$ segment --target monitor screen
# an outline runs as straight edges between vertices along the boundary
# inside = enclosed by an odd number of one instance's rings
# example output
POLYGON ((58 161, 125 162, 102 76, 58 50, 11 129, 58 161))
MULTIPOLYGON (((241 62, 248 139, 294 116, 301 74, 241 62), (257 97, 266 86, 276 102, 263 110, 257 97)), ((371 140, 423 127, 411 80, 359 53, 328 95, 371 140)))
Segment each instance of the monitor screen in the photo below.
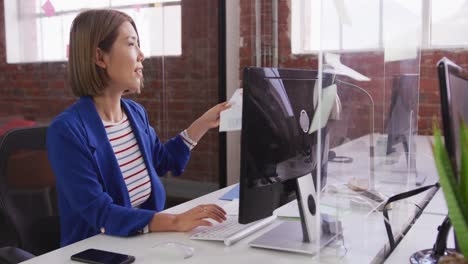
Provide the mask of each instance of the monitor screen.
MULTIPOLYGON (((288 69, 266 68, 245 68, 243 79, 243 104, 241 146, 240 202, 239 209, 239 223, 248 223, 272 215, 273 210, 295 198, 296 179, 311 172, 316 183, 315 173, 317 166, 317 130, 313 131, 311 127, 318 98, 317 94, 318 86, 317 71, 288 69)), ((327 135, 327 127, 322 127, 321 131, 322 141, 322 157, 327 157, 322 161, 321 174, 321 187, 326 183, 326 161, 328 156, 327 135)), ((332 84, 332 76, 324 73, 322 87, 326 87, 332 84)))
POLYGON ((468 71, 466 71, 448 59, 445 58, 438 62, 438 67, 440 90, 441 103, 443 127, 446 148, 453 163, 459 170, 460 168, 459 127, 460 120, 463 120, 466 124, 468 121, 468 105, 465 100, 468 98, 468 71))

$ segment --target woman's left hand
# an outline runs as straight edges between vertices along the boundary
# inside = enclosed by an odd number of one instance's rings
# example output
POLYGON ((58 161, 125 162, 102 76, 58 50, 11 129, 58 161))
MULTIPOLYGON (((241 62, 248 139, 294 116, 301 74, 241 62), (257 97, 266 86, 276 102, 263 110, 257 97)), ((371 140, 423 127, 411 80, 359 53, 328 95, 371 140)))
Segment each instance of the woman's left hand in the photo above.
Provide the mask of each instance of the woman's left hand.
POLYGON ((199 118, 200 122, 202 122, 208 130, 212 128, 218 127, 220 122, 220 113, 225 110, 231 107, 230 103, 224 102, 219 104, 218 104, 213 107, 206 112, 199 118))
POLYGON ((232 106, 228 102, 224 102, 216 105, 207 111, 195 121, 192 124, 187 130, 188 136, 193 140, 197 142, 209 129, 214 128, 219 126, 220 118, 220 113, 225 110, 230 108, 232 106))

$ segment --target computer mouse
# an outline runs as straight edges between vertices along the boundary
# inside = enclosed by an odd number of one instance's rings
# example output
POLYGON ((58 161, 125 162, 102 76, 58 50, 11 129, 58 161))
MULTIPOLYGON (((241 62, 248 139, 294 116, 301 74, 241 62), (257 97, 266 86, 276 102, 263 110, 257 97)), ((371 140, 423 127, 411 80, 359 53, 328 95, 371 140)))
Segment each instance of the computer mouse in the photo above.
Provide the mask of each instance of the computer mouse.
POLYGON ((170 241, 165 241, 167 242, 162 242, 157 244, 153 246, 153 250, 154 250, 156 255, 162 260, 169 260, 186 259, 192 257, 194 253, 195 249, 192 247, 183 243, 170 241))

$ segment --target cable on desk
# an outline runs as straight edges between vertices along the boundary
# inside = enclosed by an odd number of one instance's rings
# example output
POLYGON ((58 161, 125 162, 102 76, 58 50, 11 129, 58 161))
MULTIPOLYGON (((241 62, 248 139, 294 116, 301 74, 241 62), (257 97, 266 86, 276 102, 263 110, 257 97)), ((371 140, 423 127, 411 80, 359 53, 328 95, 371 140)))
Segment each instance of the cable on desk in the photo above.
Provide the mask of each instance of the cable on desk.
MULTIPOLYGON (((388 199, 383 208, 383 210, 384 222, 388 237, 390 245, 390 252, 392 252, 396 246, 395 241, 389 219, 388 214, 388 205, 396 201, 408 198, 435 187, 436 188, 438 189, 440 187, 439 183, 434 183, 436 184, 426 186, 411 190, 411 191, 401 193, 393 196, 388 199)), ((413 222, 417 219, 422 212, 422 210, 420 210, 413 220, 413 222)))

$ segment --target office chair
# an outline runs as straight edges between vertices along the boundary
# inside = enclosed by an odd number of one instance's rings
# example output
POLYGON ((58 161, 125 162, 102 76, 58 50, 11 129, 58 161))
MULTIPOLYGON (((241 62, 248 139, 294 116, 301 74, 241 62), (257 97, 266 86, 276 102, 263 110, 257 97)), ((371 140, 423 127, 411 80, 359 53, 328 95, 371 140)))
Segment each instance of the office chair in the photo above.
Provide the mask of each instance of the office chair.
POLYGON ((30 253, 15 247, 2 247, 4 248, 0 248, 0 264, 14 264, 19 263, 25 261, 34 257, 34 255, 30 254, 30 253))
MULTIPOLYGON (((60 239, 58 210, 55 186, 55 178, 47 158, 46 143, 46 136, 47 126, 14 129, 5 134, 0 142, 0 260, 2 260, 2 252, 6 254, 11 253, 12 249, 7 247, 19 248, 32 254, 39 255, 58 248, 60 239)), ((18 249, 19 257, 25 256, 22 251, 18 249)))

